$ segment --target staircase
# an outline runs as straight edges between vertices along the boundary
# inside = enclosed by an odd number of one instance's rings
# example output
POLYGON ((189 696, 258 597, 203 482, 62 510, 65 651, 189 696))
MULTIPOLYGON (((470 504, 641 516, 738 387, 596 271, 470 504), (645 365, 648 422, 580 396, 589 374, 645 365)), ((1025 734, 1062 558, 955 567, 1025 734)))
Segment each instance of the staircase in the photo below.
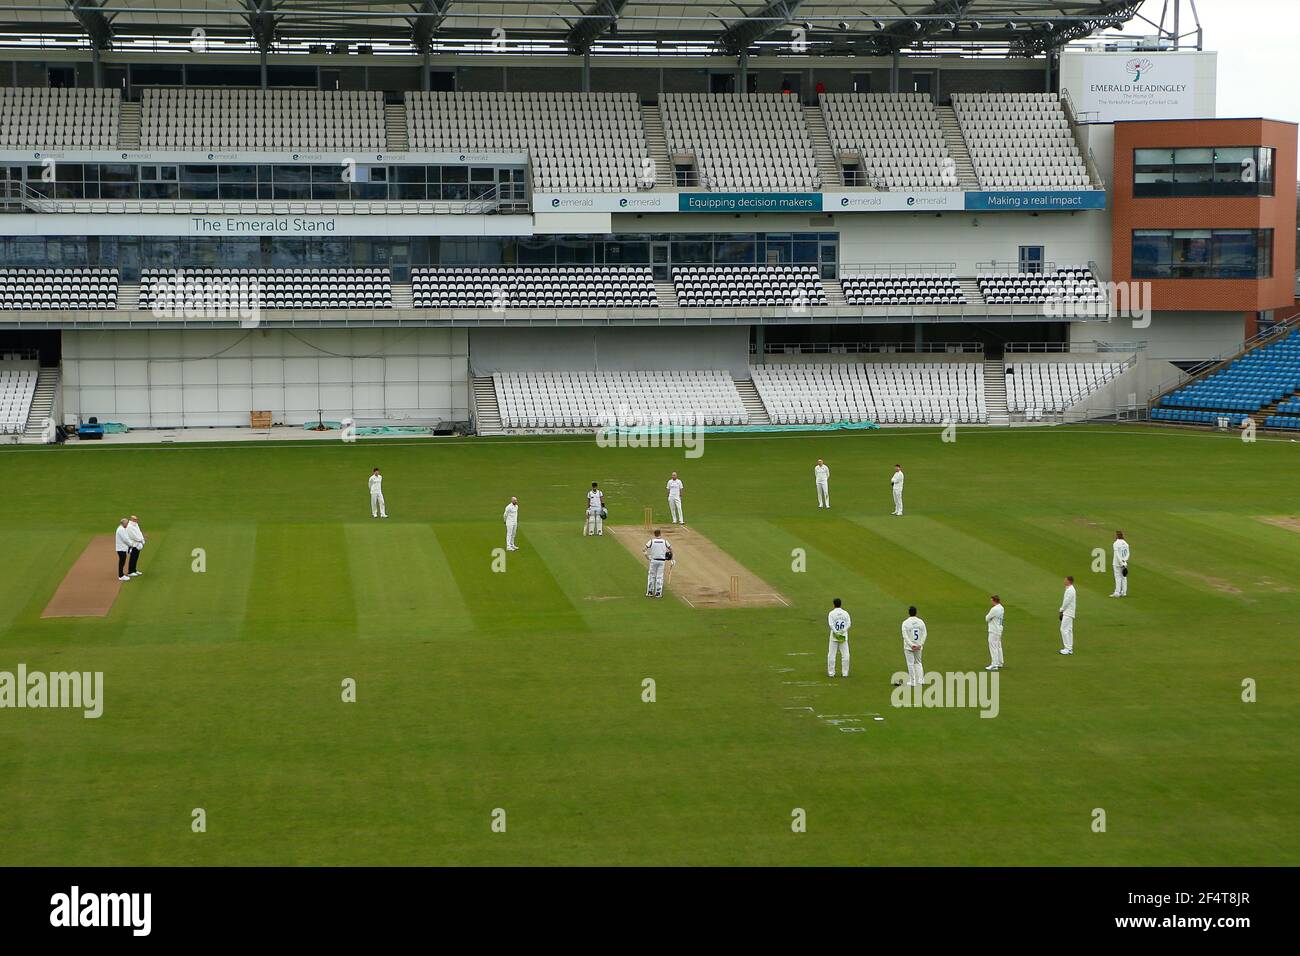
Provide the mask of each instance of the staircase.
POLYGON ((118 149, 135 150, 141 149, 141 104, 123 101, 119 107, 119 113, 117 137, 117 145, 118 149))
POLYGON ((821 107, 805 107, 806 127, 810 137, 822 190, 839 188, 843 186, 842 172, 830 142, 821 107))
POLYGON ((410 147, 406 112, 404 104, 385 104, 385 131, 386 151, 391 152, 407 152, 410 147))
POLYGON ((119 311, 126 310, 139 310, 140 288, 139 283, 133 283, 119 282, 117 293, 117 303, 116 307, 119 311))
POLYGON ((828 307, 840 307, 847 306, 848 304, 844 294, 841 282, 837 279, 823 279, 822 284, 827 300, 828 307))
POLYGON ((674 283, 670 281, 660 281, 656 280, 655 285, 657 304, 658 308, 675 308, 679 306, 679 302, 677 296, 674 283))
POLYGON ((472 381, 472 394, 474 405, 474 417, 477 435, 499 435, 504 433, 503 425, 492 376, 475 376, 472 381))
POLYGON ((954 161, 960 189, 967 191, 979 191, 980 184, 957 118, 954 109, 949 105, 936 107, 948 152, 954 161))
POLYGON ((752 379, 735 379, 734 384, 746 411, 746 425, 771 425, 771 420, 752 379))
MULTIPOLYGON (((1300 392, 1296 392, 1288 395, 1277 401, 1263 407, 1258 411, 1250 414, 1249 416, 1256 425, 1262 428, 1266 418, 1277 413, 1278 406, 1284 403, 1300 398, 1300 392)), ((1222 413, 1226 415, 1230 413, 1222 413)))
POLYGON ((37 381, 24 432, 21 440, 21 444, 45 444, 52 438, 47 431, 47 422, 52 420, 60 373, 58 367, 40 367, 37 381))
POLYGON ((966 299, 968 305, 986 305, 985 300, 980 290, 977 280, 974 278, 959 278, 960 288, 966 299))
POLYGON ((672 191, 674 187, 674 177, 672 164, 667 150, 666 137, 660 107, 644 105, 641 108, 643 126, 649 158, 653 160, 656 180, 654 191, 672 191))
POLYGON ((994 360, 986 359, 984 363, 984 393, 989 425, 1007 427, 1010 423, 1005 374, 1005 362, 1000 359, 994 360))
POLYGON ((413 309, 413 294, 412 283, 405 283, 391 282, 392 301, 391 306, 393 310, 409 309, 413 309))

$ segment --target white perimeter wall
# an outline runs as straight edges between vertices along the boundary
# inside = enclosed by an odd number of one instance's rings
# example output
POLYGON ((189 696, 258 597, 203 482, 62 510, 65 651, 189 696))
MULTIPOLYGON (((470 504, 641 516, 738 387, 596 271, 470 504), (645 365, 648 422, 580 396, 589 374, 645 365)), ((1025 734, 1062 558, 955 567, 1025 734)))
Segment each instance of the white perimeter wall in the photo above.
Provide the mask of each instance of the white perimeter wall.
POLYGON ((1071 341, 1078 342, 1096 341, 1117 345, 1139 342, 1146 342, 1145 352, 1148 359, 1172 362, 1185 361, 1198 361, 1214 357, 1240 346, 1245 337, 1245 312, 1184 312, 1162 311, 1152 313, 1150 326, 1143 328, 1134 328, 1131 320, 1116 319, 1108 323, 1073 323, 1071 341))
POLYGON ((631 329, 627 328, 476 329, 471 332, 471 365, 475 375, 489 375, 495 372, 605 370, 724 370, 741 377, 749 377, 749 326, 631 329))
POLYGON ((251 410, 272 410, 274 422, 295 425, 315 419, 320 408, 326 419, 468 420, 468 333, 464 330, 424 329, 287 330, 253 329, 224 331, 67 331, 63 333, 63 414, 68 424, 90 416, 138 427, 248 426, 251 410))

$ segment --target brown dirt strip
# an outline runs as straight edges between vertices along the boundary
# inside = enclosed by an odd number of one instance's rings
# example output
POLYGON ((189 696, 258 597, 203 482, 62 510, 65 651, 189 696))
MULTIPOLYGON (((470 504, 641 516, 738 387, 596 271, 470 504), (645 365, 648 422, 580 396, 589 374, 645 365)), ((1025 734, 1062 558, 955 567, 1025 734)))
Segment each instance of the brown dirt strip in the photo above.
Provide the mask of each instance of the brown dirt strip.
MULTIPOLYGON (((747 569, 705 536, 693 530, 671 526, 662 530, 671 546, 677 563, 666 570, 666 592, 673 594, 691 607, 710 609, 720 608, 789 607, 787 599, 766 582, 747 569), (730 600, 730 579, 733 574, 740 578, 739 601, 730 600)), ((646 567, 643 545, 653 536, 642 527, 632 526, 605 527, 646 567)))
POLYGON ((102 617, 108 614, 122 585, 116 577, 115 535, 96 535, 69 570, 42 614, 41 618, 87 617, 102 617))
POLYGON ((1286 516, 1257 516, 1261 522, 1295 532, 1300 532, 1300 517, 1286 516))

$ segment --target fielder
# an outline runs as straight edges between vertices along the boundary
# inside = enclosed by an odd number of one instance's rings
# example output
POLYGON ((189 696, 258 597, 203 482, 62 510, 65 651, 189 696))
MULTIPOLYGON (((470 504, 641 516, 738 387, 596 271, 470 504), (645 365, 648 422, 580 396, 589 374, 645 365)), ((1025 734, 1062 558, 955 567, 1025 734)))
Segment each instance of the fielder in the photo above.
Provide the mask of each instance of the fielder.
POLYGON ((660 529, 655 529, 652 537, 643 548, 649 559, 646 597, 659 598, 663 596, 664 576, 665 564, 673 559, 671 547, 667 540, 663 538, 660 529))
POLYGON ((985 617, 988 629, 988 643, 992 662, 984 669, 989 670, 1000 670, 1004 667, 1002 640, 1005 611, 998 595, 994 594, 990 597, 991 607, 985 617))
POLYGON ((1122 531, 1117 531, 1113 547, 1112 563, 1115 583, 1115 590, 1110 597, 1127 597, 1128 567, 1130 555, 1130 547, 1122 531))
POLYGON ((682 508, 682 498, 683 484, 676 472, 672 472, 667 485, 669 511, 672 523, 685 525, 682 508))
POLYGON ((379 468, 374 468, 369 480, 369 484, 372 518, 387 518, 384 496, 382 492, 382 478, 379 468))
POLYGON ((1065 586, 1062 603, 1059 611, 1060 629, 1063 646, 1059 653, 1063 655, 1073 655, 1073 625, 1076 614, 1077 600, 1073 576, 1067 576, 1064 580, 1065 586))
POLYGON ((925 683, 922 655, 927 636, 926 624, 917 616, 917 607, 911 606, 908 610, 909 617, 902 623, 903 648, 909 676, 906 686, 921 686, 925 683))
POLYGON ((830 470, 823 460, 819 458, 814 470, 818 504, 818 508, 830 508, 828 487, 830 470))
POLYGON ((517 497, 512 496, 504 511, 503 517, 506 531, 506 550, 511 552, 519 550, 515 544, 518 519, 518 504, 517 497))
POLYGON ((586 523, 584 529, 584 535, 603 535, 604 499, 603 493, 598 488, 598 483, 593 481, 591 485, 591 489, 587 494, 586 523))
POLYGON ((900 465, 896 464, 895 468, 895 472, 891 478, 892 493, 894 506, 893 515, 900 516, 903 514, 903 496, 904 474, 900 465))
POLYGON ((848 638, 851 621, 849 613, 843 609, 841 599, 835 597, 832 610, 828 613, 829 641, 827 665, 828 677, 834 678, 836 655, 838 650, 841 661, 842 677, 849 677, 850 654, 848 638))

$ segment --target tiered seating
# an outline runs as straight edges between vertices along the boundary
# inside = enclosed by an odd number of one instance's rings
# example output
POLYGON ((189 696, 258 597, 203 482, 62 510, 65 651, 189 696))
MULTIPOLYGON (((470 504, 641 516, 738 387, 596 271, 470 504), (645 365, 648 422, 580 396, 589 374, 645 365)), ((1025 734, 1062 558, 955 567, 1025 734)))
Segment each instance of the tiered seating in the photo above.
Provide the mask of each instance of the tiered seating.
POLYGON ((828 304, 817 266, 809 265, 754 266, 710 266, 683 266, 673 269, 673 280, 680 305, 684 307, 701 307, 780 306, 803 308, 828 304))
POLYGON ((1095 275, 1086 267, 1063 268, 1053 273, 981 273, 977 277, 980 292, 989 304, 1040 304, 1050 301, 1058 303, 1106 304, 1107 298, 1095 275))
POLYGON ((143 148, 207 149, 224 148, 279 150, 384 150, 386 143, 383 94, 377 91, 341 91, 210 89, 144 89, 141 104, 141 144, 143 148))
POLYGON ((493 381, 504 427, 511 428, 596 428, 615 424, 648 425, 663 422, 694 425, 743 424, 748 416, 730 375, 724 371, 566 371, 560 372, 494 373, 493 381))
POLYGON ((391 275, 384 266, 334 269, 233 269, 211 268, 177 270, 173 269, 148 268, 141 270, 139 308, 230 308, 242 304, 254 305, 260 309, 384 309, 392 307, 391 275))
POLYGON ((882 183, 887 189, 926 190, 953 190, 959 187, 955 164, 949 153, 935 106, 927 93, 891 93, 835 94, 823 93, 819 97, 831 145, 837 157, 860 157, 865 171, 872 181, 882 183))
POLYGON ((104 309, 116 309, 118 289, 118 270, 106 268, 20 268, 16 269, 0 269, 0 310, 104 309))
POLYGON ((966 304, 967 300, 957 276, 869 274, 865 275, 843 275, 840 280, 846 302, 852 305, 909 305, 932 304, 966 304))
POLYGON ((576 308, 581 307, 654 307, 657 303, 653 274, 649 266, 575 266, 571 267, 456 267, 416 268, 412 270, 413 305, 418 308, 475 307, 509 308, 532 307, 576 308))
POLYGON ((1250 416, 1239 414, 1231 414, 1223 412, 1155 407, 1151 409, 1150 415, 1152 420, 1183 424, 1195 424, 1218 425, 1221 419, 1232 427, 1240 427, 1250 416))
POLYGON ((987 190, 1015 189, 1091 189, 1085 161, 1078 148, 1056 93, 953 93, 952 104, 982 187, 987 190))
POLYGON ((1164 418, 1156 415, 1157 410, 1210 412, 1209 422, 1216 421, 1220 412, 1254 413, 1267 405, 1287 399, 1300 390, 1300 332, 1292 332, 1279 341, 1255 349, 1208 376, 1172 393, 1161 400, 1161 407, 1153 410, 1152 417, 1159 420, 1202 421, 1206 418, 1164 418))
POLYGON ((806 191, 821 188, 813 151, 806 127, 802 108, 796 97, 780 94, 662 94, 660 100, 669 156, 691 155, 695 158, 702 186, 711 190, 806 191))
POLYGON ((21 147, 110 148, 116 146, 121 95, 119 89, 94 89, 14 87, 0 89, 0 147, 21 147))
POLYGON ((976 362, 868 362, 864 363, 773 365, 753 367, 753 381, 774 424, 814 424, 841 421, 872 421, 880 423, 980 423, 988 421, 983 389, 983 366, 976 362))
POLYGON ((1292 401, 1278 406, 1276 413, 1265 417, 1264 422, 1265 427, 1296 430, 1300 428, 1300 401, 1292 401))
POLYGON ((1115 362, 1025 362, 1021 363, 1008 363, 1006 370, 1006 384, 1008 407, 1011 412, 1024 413, 1031 418, 1042 414, 1063 412, 1092 392, 1102 387, 1124 371, 1124 364, 1115 362))
POLYGON ((0 366, 0 434, 21 434, 25 429, 37 381, 37 371, 34 369, 0 366))
POLYGON ((524 151, 530 155, 533 189, 540 192, 625 191, 653 186, 654 170, 642 165, 648 156, 638 97, 630 93, 581 93, 415 92, 406 94, 406 107, 411 149, 426 151, 524 151))

